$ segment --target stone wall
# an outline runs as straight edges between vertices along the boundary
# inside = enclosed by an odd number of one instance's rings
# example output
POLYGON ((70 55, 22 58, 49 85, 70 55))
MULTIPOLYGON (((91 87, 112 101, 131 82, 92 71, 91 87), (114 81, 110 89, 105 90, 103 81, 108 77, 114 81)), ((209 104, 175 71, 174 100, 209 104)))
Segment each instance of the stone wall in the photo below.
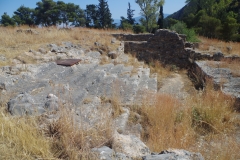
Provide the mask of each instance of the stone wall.
POLYGON ((146 41, 150 39, 150 38, 154 36, 154 34, 112 34, 113 36, 119 40, 124 41, 146 41))
MULTIPOLYGON (((134 54, 136 55, 138 59, 143 60, 147 62, 150 62, 154 60, 158 60, 165 64, 173 64, 178 66, 182 68, 186 68, 189 64, 188 56, 186 51, 185 50, 185 38, 182 34, 182 37, 176 33, 168 30, 158 30, 155 34, 150 37, 145 35, 145 39, 146 38, 144 42, 138 42, 132 41, 133 37, 129 36, 122 39, 126 39, 124 49, 125 47, 125 53, 129 53, 134 54)), ((144 36, 143 34, 141 38, 143 38, 144 36)))
POLYGON ((217 53, 213 55, 207 54, 203 54, 194 50, 194 44, 186 42, 186 36, 177 33, 169 30, 164 29, 160 29, 154 34, 113 34, 113 36, 120 40, 124 41, 124 52, 136 55, 137 59, 148 62, 152 62, 154 60, 158 60, 165 64, 171 65, 175 65, 181 68, 191 68, 194 61, 199 60, 213 60, 218 61, 224 59, 229 59, 233 60, 238 59, 240 60, 240 57, 224 57, 222 53, 217 53))
MULTIPOLYGON (((240 56, 224 56, 222 52, 218 52, 212 55, 210 54, 205 54, 198 52, 194 50, 194 44, 186 42, 186 35, 180 35, 174 32, 167 30, 158 30, 154 35, 150 34, 134 35, 119 35, 114 37, 118 38, 124 41, 124 52, 127 53, 136 55, 137 58, 146 62, 151 62, 155 60, 160 60, 163 64, 174 65, 181 68, 188 68, 188 74, 191 78, 195 85, 196 89, 203 89, 205 85, 205 78, 207 77, 213 80, 215 84, 216 77, 220 77, 220 82, 222 75, 209 75, 209 73, 215 73, 216 70, 204 69, 205 65, 199 65, 206 63, 204 62, 213 61, 210 63, 221 63, 215 61, 230 60, 236 60, 240 62, 240 56)), ((229 92, 230 89, 231 93, 230 94, 236 97, 236 108, 240 109, 240 92, 237 92, 233 89, 240 85, 239 82, 240 77, 236 78, 232 77, 225 85, 229 86, 224 88, 229 92)), ((230 69, 221 69, 224 70, 220 73, 226 73, 223 71, 230 69)), ((222 74, 225 76, 228 74, 222 74)))

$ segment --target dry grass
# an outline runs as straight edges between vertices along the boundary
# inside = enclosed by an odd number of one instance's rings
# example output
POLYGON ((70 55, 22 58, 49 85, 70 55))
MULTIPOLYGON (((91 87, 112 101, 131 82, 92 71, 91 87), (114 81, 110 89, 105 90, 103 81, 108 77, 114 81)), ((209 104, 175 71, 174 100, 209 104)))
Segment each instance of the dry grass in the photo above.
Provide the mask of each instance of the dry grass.
POLYGON ((192 121, 194 126, 198 133, 202 134, 215 133, 226 133, 233 130, 233 126, 232 124, 234 121, 233 112, 233 108, 235 100, 235 99, 222 93, 221 91, 215 91, 212 86, 207 85, 204 92, 200 94, 194 96, 189 99, 188 104, 192 109, 192 121))
POLYGON ((213 86, 209 85, 202 93, 191 94, 186 101, 182 102, 168 95, 158 94, 154 105, 147 105, 135 106, 131 108, 131 112, 130 119, 131 123, 139 122, 139 118, 133 113, 137 113, 141 115, 141 123, 144 129, 143 139, 153 152, 158 152, 170 148, 179 148, 202 153, 205 158, 210 160, 215 159, 220 159, 224 160, 233 159, 240 159, 239 154, 240 144, 236 141, 236 137, 235 133, 237 124, 239 123, 236 118, 235 113, 233 110, 234 99, 225 95, 219 91, 214 91, 213 86))
MULTIPOLYGON (((182 102, 168 95, 160 94, 150 96, 154 103, 148 103, 146 98, 146 102, 139 106, 132 106, 130 120, 133 123, 141 123, 144 129, 142 138, 154 153, 170 148, 179 148, 202 153, 205 158, 210 160, 215 159, 227 160, 230 159, 240 159, 239 154, 240 144, 236 142, 236 138, 234 134, 236 121, 232 107, 235 100, 218 91, 214 91, 210 85, 203 92, 189 97, 186 102, 182 102), (134 114, 136 112, 142 117, 139 119, 138 115, 134 114)), ((0 119, 2 123, 0 132, 3 136, 1 138, 1 158, 6 159, 18 159, 49 158, 72 159, 94 159, 97 157, 90 152, 91 148, 106 145, 111 146, 111 141, 113 132, 111 123, 114 122, 106 117, 104 109, 102 115, 102 121, 94 127, 84 127, 83 123, 78 123, 74 120, 72 111, 66 108, 61 108, 59 119, 48 124, 44 129, 39 127, 38 118, 30 117, 15 118, 1 112, 0 119)), ((119 97, 116 92, 113 100, 102 97, 102 102, 107 103, 112 103, 114 112, 113 117, 116 117, 121 114, 121 105, 119 97)))
POLYGON ((0 66, 9 65, 10 59, 14 58, 27 51, 32 50, 38 50, 39 48, 48 44, 54 43, 59 45, 63 42, 70 41, 76 44, 80 44, 82 46, 86 49, 91 49, 98 50, 104 53, 108 53, 109 51, 116 50, 120 43, 111 43, 112 36, 110 35, 113 33, 119 33, 123 31, 117 30, 99 30, 95 29, 77 28, 73 28, 70 30, 60 30, 56 28, 33 28, 40 34, 33 34, 19 33, 15 30, 22 29, 27 29, 26 27, 16 28, 12 28, 0 27, 0 53, 6 57, 8 61, 0 63, 0 66), (94 45, 95 42, 99 42, 99 46, 94 45))
POLYGON ((50 124, 46 132, 48 136, 53 137, 52 151, 57 158, 64 159, 92 159, 94 158, 91 152, 91 148, 98 147, 105 145, 110 146, 111 144, 111 140, 113 132, 112 127, 112 121, 106 120, 104 114, 101 121, 96 126, 89 128, 84 127, 84 123, 78 123, 76 122, 70 109, 62 108, 61 110, 60 117, 58 120, 50 124))
POLYGON ((236 115, 233 109, 234 99, 226 95, 219 91, 214 91, 213 86, 207 85, 205 91, 201 94, 196 95, 191 97, 188 101, 188 106, 192 108, 191 110, 192 126, 196 133, 198 138, 196 140, 193 147, 189 147, 196 151, 202 153, 205 159, 214 160, 218 160, 239 159, 240 157, 239 152, 240 144, 237 140, 237 136, 235 135, 236 129, 237 124, 240 122, 236 119, 236 115))
MULTIPOLYGON (((150 97, 155 97, 154 102, 148 103, 147 101, 140 106, 131 106, 130 122, 135 123, 141 122, 144 129, 142 138, 154 153, 170 148, 179 148, 202 153, 205 159, 213 160, 214 159, 219 160, 240 159, 239 151, 240 145, 236 140, 234 133, 236 123, 235 114, 232 108, 234 100, 218 91, 214 91, 212 87, 208 87, 201 93, 193 94, 185 101, 180 101, 168 95, 158 94, 150 97)), ((43 128, 39 126, 40 121, 38 117, 13 117, 7 114, 3 111, 0 112, 0 159, 52 159, 95 159, 96 157, 90 153, 91 148, 105 145, 110 146, 113 132, 112 124, 113 120, 110 118, 106 118, 106 111, 103 110, 101 121, 94 127, 85 127, 83 123, 76 122, 72 115, 74 114, 69 109, 62 107, 59 119, 49 123, 43 128)), ((8 58, 13 58, 26 51, 26 49, 37 49, 41 46, 51 43, 61 44, 62 41, 70 41, 77 44, 81 44, 85 48, 93 49, 96 41, 102 44, 113 48, 105 48, 106 51, 118 46, 120 44, 111 44, 111 36, 108 34, 116 31, 87 30, 80 28, 74 29, 70 31, 59 31, 55 28, 48 31, 48 29, 35 29, 41 34, 35 35, 20 33, 16 33, 16 29, 10 28, 0 28, 0 52, 8 58)), ((112 117, 116 118, 123 113, 121 99, 119 84, 116 84, 115 92, 111 98, 102 97, 103 106, 107 103, 112 103, 113 111, 112 117)), ((172 73, 169 71, 177 71, 173 68, 165 68, 157 61, 150 63, 151 73, 158 73, 158 81, 161 82, 161 78, 168 77, 172 73)), ((138 62, 134 56, 130 57, 128 65, 133 65, 135 69, 145 64, 138 62)), ((85 99, 84 103, 90 103, 92 99, 85 99)), ((9 63, 8 61, 0 64, 5 65, 9 63)), ((232 51, 236 51, 233 46, 232 51)), ((2 108, 6 107, 2 104, 2 108)), ((104 48, 97 48, 103 50, 104 48)))
POLYGON ((209 51, 209 53, 219 50, 222 51, 223 54, 228 55, 236 55, 240 56, 240 43, 238 42, 226 42, 216 39, 211 39, 204 37, 199 37, 199 38, 201 42, 199 44, 199 49, 205 51, 209 51))
POLYGON ((37 120, 33 117, 13 117, 8 115, 1 112, 0 117, 1 126, 0 129, 1 136, 0 137, 0 159, 26 159, 49 158, 54 158, 54 156, 51 152, 51 140, 45 137, 43 133, 44 132, 39 131, 39 127, 37 124, 37 120))
POLYGON ((152 62, 150 62, 148 67, 150 68, 151 73, 156 73, 157 75, 157 89, 159 90, 162 85, 162 81, 166 78, 171 76, 173 73, 174 72, 178 72, 179 69, 174 65, 172 66, 166 65, 168 66, 163 66, 161 62, 157 60, 152 60, 152 62))
POLYGON ((145 105, 140 108, 139 112, 143 117, 142 124, 146 132, 143 134, 143 138, 152 151, 159 152, 166 149, 171 148, 188 148, 193 140, 194 138, 194 131, 191 127, 191 119, 188 115, 184 115, 186 111, 182 108, 182 104, 176 99, 168 95, 163 95, 161 94, 156 96, 156 101, 155 105, 151 106, 145 105))

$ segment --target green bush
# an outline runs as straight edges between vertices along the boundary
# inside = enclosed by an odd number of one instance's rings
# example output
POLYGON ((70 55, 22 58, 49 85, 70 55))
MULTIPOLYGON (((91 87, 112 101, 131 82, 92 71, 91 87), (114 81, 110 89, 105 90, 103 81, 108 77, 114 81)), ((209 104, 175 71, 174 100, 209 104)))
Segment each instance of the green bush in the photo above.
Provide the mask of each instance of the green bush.
POLYGON ((218 35, 218 31, 221 25, 221 21, 219 19, 205 15, 201 17, 198 23, 198 26, 201 27, 201 30, 199 30, 199 34, 209 38, 216 38, 218 35))
POLYGON ((146 30, 144 26, 140 25, 134 25, 133 28, 134 33, 138 34, 139 33, 144 33, 146 30))
POLYGON ((232 37, 232 41, 239 42, 240 42, 240 34, 234 34, 232 37))
POLYGON ((133 25, 129 24, 130 23, 123 22, 122 24, 122 28, 124 31, 129 30, 133 30, 133 25))
POLYGON ((175 31, 180 34, 185 34, 186 36, 187 41, 192 42, 196 42, 200 41, 198 40, 195 32, 194 29, 188 29, 185 23, 178 21, 180 22, 178 22, 172 26, 171 25, 170 29, 175 31))

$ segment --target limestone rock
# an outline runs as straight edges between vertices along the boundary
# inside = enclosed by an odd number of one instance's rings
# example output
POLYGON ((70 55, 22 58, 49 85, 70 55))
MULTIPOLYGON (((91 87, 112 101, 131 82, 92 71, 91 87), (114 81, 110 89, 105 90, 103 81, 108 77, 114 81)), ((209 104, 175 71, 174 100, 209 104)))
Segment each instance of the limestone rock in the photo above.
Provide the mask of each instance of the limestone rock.
POLYGON ((23 115, 27 115, 40 114, 44 112, 43 108, 39 107, 39 104, 36 103, 32 96, 27 93, 22 93, 18 95, 17 94, 16 98, 12 99, 8 102, 8 111, 13 115, 18 115, 22 116, 23 115))
POLYGON ((116 59, 117 58, 119 54, 115 51, 112 51, 108 53, 108 56, 113 59, 116 59))
POLYGON ((150 155, 150 151, 148 147, 137 137, 133 135, 126 135, 118 134, 117 131, 114 135, 113 142, 113 149, 117 152, 123 153, 130 157, 134 158, 138 158, 144 156, 150 155))
POLYGON ((5 56, 0 54, 0 63, 2 61, 6 61, 6 57, 5 56))
POLYGON ((39 48, 39 52, 43 54, 46 54, 48 52, 43 48, 39 48))
POLYGON ((131 158, 122 153, 115 153, 115 151, 106 146, 102 146, 104 147, 97 148, 93 148, 92 151, 93 152, 97 153, 98 154, 98 158, 101 160, 131 160, 131 158))
POLYGON ((162 152, 158 154, 154 154, 143 157, 143 160, 204 160, 204 159, 200 153, 193 153, 185 150, 177 149, 170 149, 168 150, 162 151, 162 152))
POLYGON ((45 103, 45 107, 44 108, 48 111, 57 111, 59 107, 59 101, 58 97, 53 94, 49 94, 47 97, 47 102, 45 103))
POLYGON ((111 43, 116 43, 116 38, 112 38, 111 41, 111 43))
POLYGON ((123 132, 125 131, 128 120, 130 113, 130 112, 127 108, 123 108, 123 109, 125 113, 124 113, 115 119, 115 127, 117 131, 122 133, 123 132))
POLYGON ((240 108, 240 102, 239 104, 240 94, 240 77, 234 77, 232 73, 233 71, 229 68, 222 68, 221 65, 222 62, 214 61, 208 62, 210 61, 198 61, 194 63, 196 64, 196 70, 202 71, 201 72, 201 74, 196 74, 199 76, 196 78, 201 79, 205 79, 203 78, 208 77, 212 79, 213 80, 214 88, 217 89, 221 89, 225 94, 230 95, 236 98, 237 99, 236 103, 236 107, 239 108, 240 108))

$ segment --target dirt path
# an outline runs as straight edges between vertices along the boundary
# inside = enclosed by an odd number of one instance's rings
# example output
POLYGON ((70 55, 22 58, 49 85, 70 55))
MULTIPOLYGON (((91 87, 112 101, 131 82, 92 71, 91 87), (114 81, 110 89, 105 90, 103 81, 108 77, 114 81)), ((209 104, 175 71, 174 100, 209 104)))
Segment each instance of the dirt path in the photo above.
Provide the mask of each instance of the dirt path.
POLYGON ((191 82, 188 78, 186 74, 184 73, 174 73, 172 76, 167 78, 163 80, 162 85, 159 90, 158 92, 160 93, 169 94, 181 100, 184 100, 189 94, 191 90, 194 90, 194 88, 191 82))

